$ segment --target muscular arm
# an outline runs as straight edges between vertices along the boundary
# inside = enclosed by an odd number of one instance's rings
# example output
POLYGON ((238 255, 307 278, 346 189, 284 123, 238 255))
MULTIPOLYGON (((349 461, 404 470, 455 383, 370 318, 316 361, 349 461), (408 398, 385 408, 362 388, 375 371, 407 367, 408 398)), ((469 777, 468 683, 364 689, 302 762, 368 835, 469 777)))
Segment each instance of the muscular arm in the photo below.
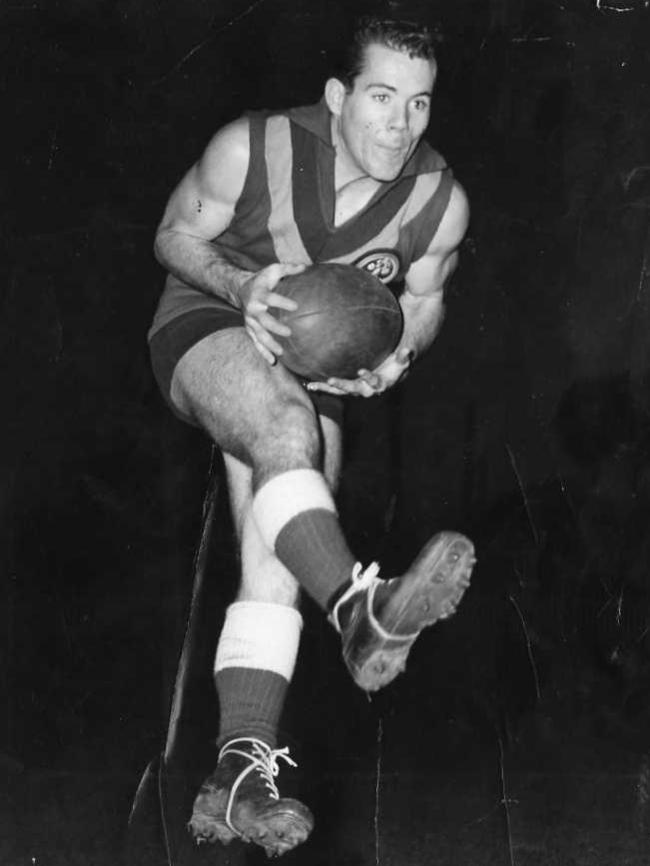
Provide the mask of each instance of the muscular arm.
POLYGON ((240 307, 239 288, 252 275, 229 264, 210 241, 223 232, 231 222, 236 204, 243 188, 249 161, 248 122, 240 119, 223 128, 212 139, 200 160, 191 168, 171 195, 156 235, 154 248, 157 259, 164 267, 179 278, 206 293, 220 297, 236 306, 240 307))
POLYGON ((461 186, 455 182, 445 215, 425 255, 411 266, 405 278, 405 289, 399 300, 404 317, 404 331, 397 350, 408 349, 417 357, 429 348, 438 333, 444 317, 444 289, 458 263, 458 247, 466 231, 469 218, 469 207, 466 196, 461 186))
POLYGON ((240 119, 223 128, 212 139, 199 162, 193 166, 172 194, 156 234, 154 249, 157 259, 165 268, 185 282, 208 294, 222 298, 243 311, 246 330, 263 357, 272 364, 283 350, 272 334, 289 336, 290 330, 275 319, 268 308, 295 309, 296 303, 273 292, 282 276, 302 270, 302 266, 286 263, 274 263, 254 274, 230 264, 211 241, 224 232, 233 219, 235 207, 244 187, 250 157, 249 128, 246 119, 240 119))

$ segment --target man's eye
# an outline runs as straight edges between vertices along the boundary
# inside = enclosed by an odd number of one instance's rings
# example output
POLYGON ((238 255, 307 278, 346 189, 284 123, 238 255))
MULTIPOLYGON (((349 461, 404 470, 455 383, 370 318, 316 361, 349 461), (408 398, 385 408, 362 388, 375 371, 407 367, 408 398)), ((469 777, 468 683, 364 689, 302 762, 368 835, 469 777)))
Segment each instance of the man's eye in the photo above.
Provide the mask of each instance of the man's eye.
POLYGON ((426 100, 416 100, 414 104, 415 108, 419 111, 423 111, 428 109, 428 101, 426 100))
POLYGON ((374 100, 379 102, 384 103, 389 99, 388 94, 382 93, 378 93, 380 94, 374 94, 373 96, 374 100))

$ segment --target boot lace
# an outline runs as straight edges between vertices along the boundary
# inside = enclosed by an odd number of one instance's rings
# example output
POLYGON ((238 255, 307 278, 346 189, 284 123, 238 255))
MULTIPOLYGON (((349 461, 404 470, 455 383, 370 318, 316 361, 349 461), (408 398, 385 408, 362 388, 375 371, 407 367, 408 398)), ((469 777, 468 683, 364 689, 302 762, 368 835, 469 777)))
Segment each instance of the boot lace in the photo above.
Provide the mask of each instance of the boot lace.
POLYGON ((242 771, 232 785, 228 802, 225 819, 230 829, 238 835, 241 835, 231 821, 231 815, 237 790, 247 776, 254 772, 260 776, 271 798, 279 800, 279 792, 274 780, 278 775, 280 770, 278 760, 281 759, 291 766, 296 767, 296 763, 289 755, 289 748, 273 749, 262 741, 254 738, 237 738, 225 744, 219 754, 219 760, 227 754, 234 754, 244 758, 250 763, 242 771), (236 744, 246 744, 247 748, 236 748, 236 744))
POLYGON ((330 620, 337 630, 341 631, 339 619, 339 611, 340 607, 360 592, 373 589, 379 582, 379 563, 373 562, 364 570, 361 563, 356 563, 353 569, 350 585, 337 601, 330 615, 330 620))

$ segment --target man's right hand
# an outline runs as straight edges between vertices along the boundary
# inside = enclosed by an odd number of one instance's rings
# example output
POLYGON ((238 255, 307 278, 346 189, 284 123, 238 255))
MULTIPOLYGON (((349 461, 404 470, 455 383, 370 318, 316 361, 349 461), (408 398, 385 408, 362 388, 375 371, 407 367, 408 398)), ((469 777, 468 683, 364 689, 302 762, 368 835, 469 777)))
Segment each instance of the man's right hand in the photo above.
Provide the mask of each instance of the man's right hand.
POLYGON ((296 302, 274 292, 275 287, 283 277, 301 272, 305 269, 304 265, 283 264, 277 263, 262 269, 242 284, 238 292, 245 323, 245 327, 254 344, 264 359, 271 364, 275 363, 278 356, 282 354, 282 348, 273 335, 288 337, 291 333, 290 328, 278 322, 268 308, 282 309, 293 312, 298 306, 296 302))

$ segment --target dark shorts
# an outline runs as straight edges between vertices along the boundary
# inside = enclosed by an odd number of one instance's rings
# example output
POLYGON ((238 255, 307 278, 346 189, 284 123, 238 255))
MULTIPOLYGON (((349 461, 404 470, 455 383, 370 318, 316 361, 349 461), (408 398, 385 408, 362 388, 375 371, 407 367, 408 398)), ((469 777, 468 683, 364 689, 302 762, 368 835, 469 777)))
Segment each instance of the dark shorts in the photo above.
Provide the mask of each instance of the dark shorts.
MULTIPOLYGON (((202 308, 189 311, 176 317, 153 334, 150 339, 149 344, 153 373, 165 400, 175 415, 185 422, 197 426, 193 419, 174 406, 170 394, 172 377, 177 363, 188 350, 205 337, 225 329, 244 326, 243 318, 238 311, 219 308, 202 308)), ((343 399, 336 396, 317 392, 309 393, 318 414, 330 418, 341 426, 343 418, 343 399)))

